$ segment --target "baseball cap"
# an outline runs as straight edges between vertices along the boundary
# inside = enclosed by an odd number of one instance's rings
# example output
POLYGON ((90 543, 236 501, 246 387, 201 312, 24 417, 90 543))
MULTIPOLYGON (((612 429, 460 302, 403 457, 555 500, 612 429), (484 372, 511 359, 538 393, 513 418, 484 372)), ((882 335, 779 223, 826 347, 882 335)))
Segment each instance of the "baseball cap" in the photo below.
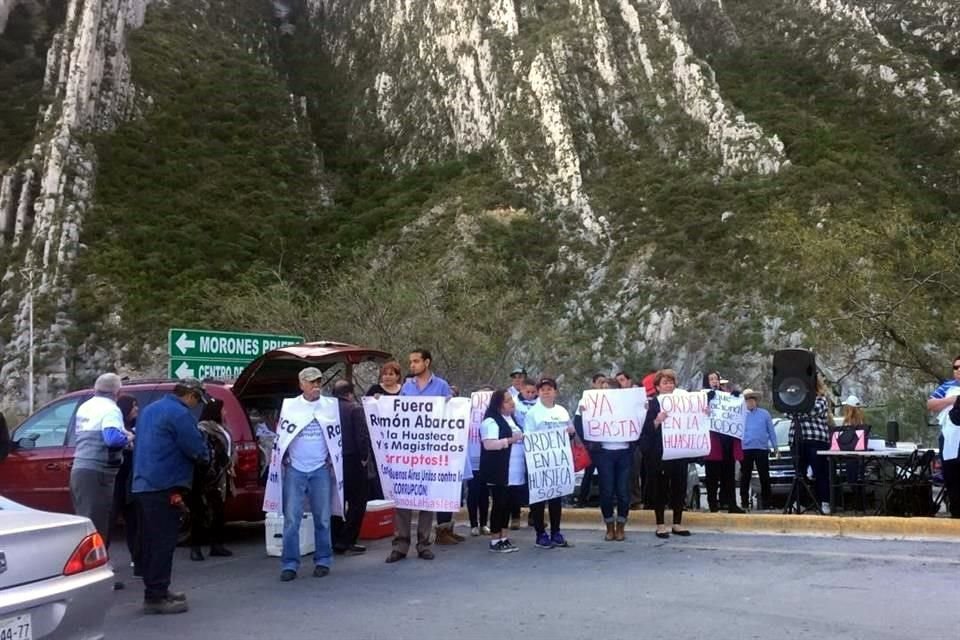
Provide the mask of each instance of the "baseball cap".
POLYGON ((545 386, 549 386, 556 390, 558 389, 557 381, 553 378, 545 377, 540 379, 537 385, 537 388, 540 389, 545 386))
POLYGON ((210 401, 211 398, 205 389, 202 382, 198 379, 194 377, 183 377, 176 382, 177 386, 196 393, 200 396, 201 401, 205 403, 210 401))
POLYGON ((511 378, 512 377, 518 375, 524 375, 524 377, 527 373, 524 367, 515 367, 510 373, 511 378))
POLYGON ((299 376, 300 381, 305 382, 310 382, 322 379, 322 372, 318 368, 314 367, 307 367, 300 371, 299 376))

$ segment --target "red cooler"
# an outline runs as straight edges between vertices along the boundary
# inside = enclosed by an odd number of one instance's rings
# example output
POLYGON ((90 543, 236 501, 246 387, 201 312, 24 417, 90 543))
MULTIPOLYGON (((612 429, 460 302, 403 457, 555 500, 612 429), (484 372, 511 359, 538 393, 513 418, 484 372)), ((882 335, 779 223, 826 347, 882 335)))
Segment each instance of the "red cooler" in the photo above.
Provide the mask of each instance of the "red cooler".
POLYGON ((366 540, 380 539, 394 536, 394 523, 395 503, 390 500, 372 500, 367 502, 367 509, 360 529, 360 538, 366 540))

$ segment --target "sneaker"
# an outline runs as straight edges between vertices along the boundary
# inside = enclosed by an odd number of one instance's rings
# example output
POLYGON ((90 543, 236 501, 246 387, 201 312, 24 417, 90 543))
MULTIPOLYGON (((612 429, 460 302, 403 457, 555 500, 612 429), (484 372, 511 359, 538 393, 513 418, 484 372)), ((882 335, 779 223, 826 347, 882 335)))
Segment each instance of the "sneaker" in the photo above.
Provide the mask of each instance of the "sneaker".
POLYGON ((488 551, 495 553, 504 553, 508 552, 503 540, 499 540, 495 542, 488 545, 488 551))
POLYGON ((184 600, 175 600, 168 598, 156 601, 152 601, 144 600, 143 609, 144 614, 156 614, 160 615, 167 614, 176 614, 188 611, 188 603, 184 600))
POLYGON ((821 504, 821 511, 822 511, 824 515, 830 515, 831 513, 830 504, 826 502, 822 503, 821 504))
POLYGON ((508 539, 504 539, 502 542, 507 552, 511 553, 513 552, 517 552, 521 549, 515 545, 508 539))
POLYGON ((313 572, 313 577, 325 577, 329 575, 330 571, 329 567, 321 565, 316 565, 313 572))
POLYGON ((552 541, 550 536, 545 532, 538 535, 536 539, 535 545, 537 548, 548 549, 552 549, 554 545, 552 541))
POLYGON ((292 581, 296 579, 297 575, 296 571, 290 570, 288 569, 281 572, 280 580, 283 582, 287 582, 292 581))
POLYGON ((185 602, 187 598, 185 593, 183 592, 167 591, 167 599, 176 601, 185 602))
POLYGON ((552 535, 551 540, 554 547, 570 547, 574 545, 565 540, 564 536, 559 532, 552 535))
POLYGON ((491 533, 489 526, 483 526, 480 528, 480 532, 484 535, 490 535, 491 533))
POLYGON ((473 537, 478 537, 480 534, 480 529, 477 527, 472 527, 470 531, 470 535, 473 537))

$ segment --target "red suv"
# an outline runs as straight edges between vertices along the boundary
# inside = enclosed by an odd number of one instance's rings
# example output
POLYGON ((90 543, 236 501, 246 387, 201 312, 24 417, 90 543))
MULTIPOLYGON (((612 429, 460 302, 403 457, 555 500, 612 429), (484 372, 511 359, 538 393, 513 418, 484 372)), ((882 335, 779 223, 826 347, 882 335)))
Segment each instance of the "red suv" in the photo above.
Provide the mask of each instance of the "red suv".
MULTIPOLYGON (((258 521, 264 519, 262 510, 264 465, 268 462, 258 446, 256 425, 251 422, 251 416, 259 416, 268 429, 274 430, 283 399, 299 394, 298 372, 306 366, 316 366, 324 372, 325 387, 341 377, 362 385, 376 381, 379 365, 391 357, 386 352, 333 342, 314 342, 285 347, 268 352, 247 366, 232 385, 218 381, 205 381, 205 386, 211 396, 223 401, 224 426, 229 430, 237 450, 236 489, 226 504, 226 520, 258 521)), ((93 395, 92 388, 69 393, 42 407, 12 431, 9 437, 10 450, 5 460, 0 455, 0 494, 19 503, 39 509, 67 513, 73 512, 69 483, 75 444, 74 420, 78 406, 93 395)), ((176 380, 140 380, 125 383, 121 393, 137 397, 141 409, 172 390, 176 380)))

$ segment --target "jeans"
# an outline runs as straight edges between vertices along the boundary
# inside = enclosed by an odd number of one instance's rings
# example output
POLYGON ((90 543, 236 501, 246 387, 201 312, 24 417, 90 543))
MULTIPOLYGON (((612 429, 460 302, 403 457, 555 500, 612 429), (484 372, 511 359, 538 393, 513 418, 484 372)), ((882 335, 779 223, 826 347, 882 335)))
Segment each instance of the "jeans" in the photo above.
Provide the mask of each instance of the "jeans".
POLYGON ((633 456, 630 448, 614 450, 604 449, 594 452, 593 458, 599 473, 600 505, 602 515, 606 523, 614 523, 614 504, 616 500, 617 514, 616 522, 626 522, 630 506, 631 494, 629 483, 632 470, 633 456))
POLYGON ((829 449, 828 442, 806 440, 801 442, 800 453, 800 469, 802 474, 806 474, 808 467, 812 467, 815 479, 815 489, 818 500, 822 503, 829 502, 829 464, 826 456, 819 456, 816 452, 829 449))
POLYGON ((947 499, 949 503, 949 511, 952 518, 960 518, 960 459, 945 460, 942 464, 944 483, 947 493, 947 499))
POLYGON ((182 512, 170 504, 171 491, 135 493, 134 498, 137 504, 142 534, 140 556, 140 568, 145 588, 144 600, 150 602, 159 602, 168 597, 171 579, 174 554, 176 547, 182 512))
POLYGON ((769 452, 765 450, 744 450, 744 458, 741 464, 741 478, 740 483, 741 505, 745 507, 749 504, 749 492, 754 464, 757 469, 761 487, 760 501, 757 508, 769 508, 771 501, 771 486, 769 462, 769 452))
POLYGON ((487 525, 489 511, 490 509, 490 492, 486 483, 481 480, 478 471, 474 471, 474 477, 468 481, 467 492, 467 505, 471 528, 483 527, 487 525))
POLYGON ((297 571, 300 563, 299 531, 304 511, 304 497, 308 497, 313 518, 315 543, 314 562, 316 566, 330 567, 332 560, 332 550, 330 524, 331 512, 331 495, 333 484, 331 469, 328 465, 307 473, 296 470, 292 465, 286 465, 283 470, 283 509, 284 521, 282 555, 282 569, 297 571))
POLYGON ((562 498, 553 498, 546 501, 543 501, 530 505, 530 512, 533 520, 536 533, 540 535, 546 532, 545 513, 545 507, 549 510, 550 532, 551 535, 559 533, 562 513, 562 498))

